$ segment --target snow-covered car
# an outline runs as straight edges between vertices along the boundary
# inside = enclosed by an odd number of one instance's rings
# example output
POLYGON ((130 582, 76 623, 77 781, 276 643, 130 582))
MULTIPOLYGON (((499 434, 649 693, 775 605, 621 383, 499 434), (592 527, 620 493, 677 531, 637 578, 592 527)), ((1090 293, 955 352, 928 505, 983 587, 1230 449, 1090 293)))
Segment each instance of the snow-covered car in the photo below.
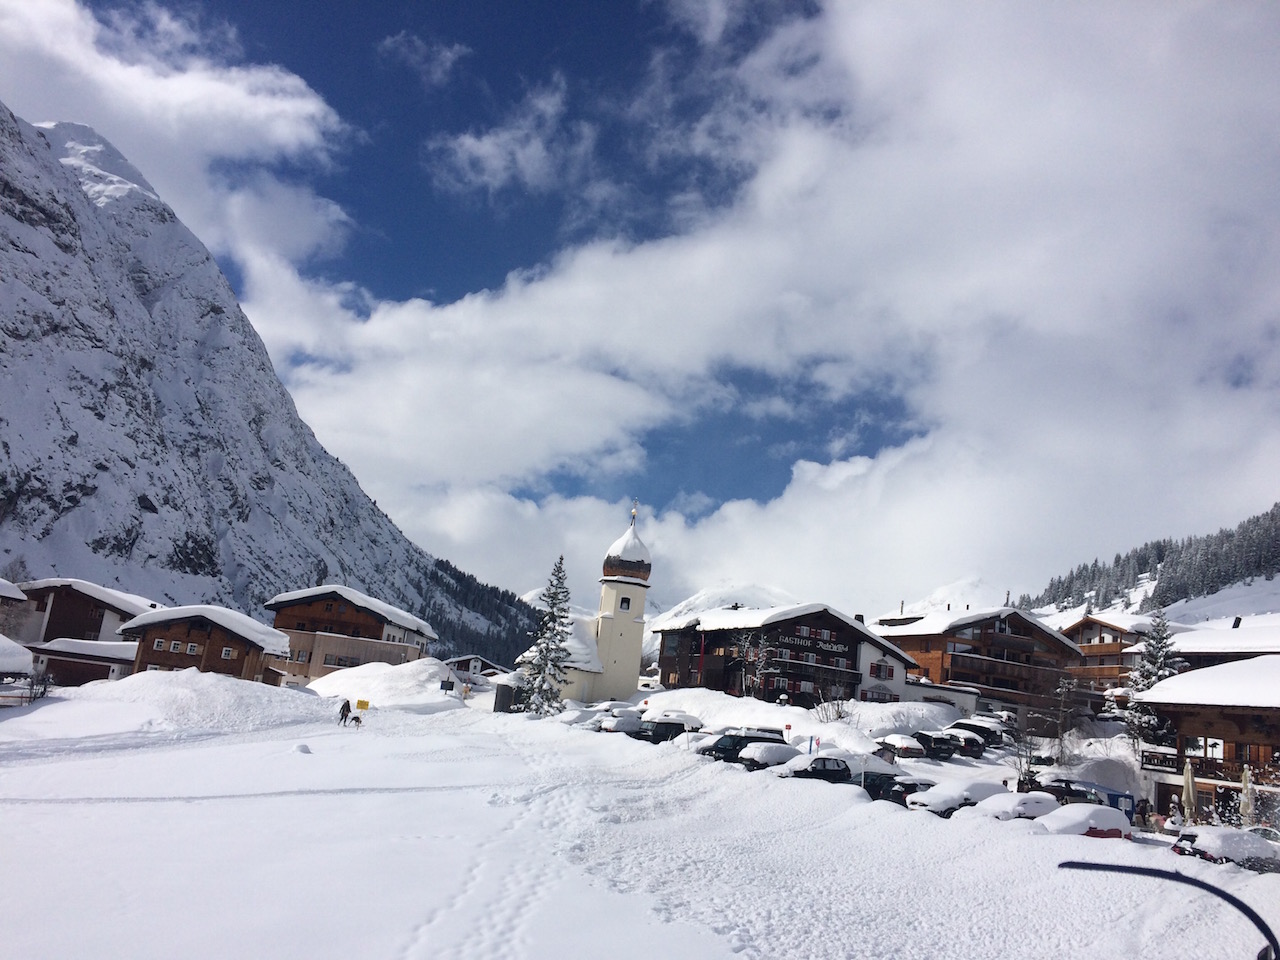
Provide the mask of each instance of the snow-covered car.
POLYGON ((1086 803, 1070 803, 1062 806, 1036 819, 1035 824, 1050 834, 1073 834, 1101 838, 1119 838, 1132 839, 1132 826, 1124 813, 1112 807, 1086 803))
POLYGON ((967 718, 955 721, 947 727, 944 731, 958 731, 962 730, 977 734, 983 739, 985 746, 990 747, 1000 746, 1004 739, 1003 725, 993 721, 984 721, 967 718))
POLYGON ((674 739, 685 732, 701 730, 702 724, 697 717, 677 711, 665 711, 655 714, 651 711, 643 715, 638 731, 627 731, 629 736, 653 743, 659 743, 674 739))
POLYGON ((928 758, 945 761, 951 759, 957 751, 959 745, 955 739, 939 730, 922 730, 914 732, 911 737, 923 747, 928 758))
POLYGON ((888 751, 895 757, 904 758, 922 758, 926 756, 925 748, 921 743, 912 737, 900 734, 890 734, 879 738, 876 742, 879 746, 888 751))
POLYGON ((956 754, 974 759, 981 759, 986 747, 986 741, 982 736, 972 731, 961 728, 949 727, 941 732, 956 742, 956 754))
POLYGON ((907 798, 907 808, 913 810, 926 810, 939 816, 947 818, 960 808, 974 805, 980 801, 996 794, 1009 791, 1002 784, 985 781, 948 781, 915 793, 907 798))
POLYGON ((600 732, 613 733, 631 733, 639 730, 643 711, 633 708, 621 708, 615 710, 612 716, 605 717, 601 722, 599 728, 600 732))
POLYGON ((750 770, 758 770, 783 764, 800 755, 800 750, 787 744, 774 741, 759 741, 745 745, 739 752, 737 761, 750 770))
POLYGON ((1005 792, 994 794, 980 801, 966 811, 972 815, 993 817, 999 820, 1024 819, 1035 819, 1057 809, 1060 805, 1057 799, 1052 794, 1036 791, 1028 793, 1017 793, 1005 792))
POLYGON ((1054 795, 1062 803, 1093 803, 1110 806, 1120 810, 1132 822, 1136 806, 1133 795, 1126 791, 1089 781, 1058 779, 1052 779, 1041 783, 1033 781, 1034 788, 1054 795))
POLYGON ((775 774, 781 777, 819 779, 834 783, 849 783, 854 781, 854 774, 844 759, 828 756, 803 754, 794 757, 774 769, 775 774))
POLYGON ((734 762, 738 760, 740 751, 750 744, 759 742, 774 743, 784 743, 782 737, 773 733, 755 732, 747 732, 735 730, 725 733, 713 743, 700 751, 704 755, 719 760, 734 762))
POLYGON ((1280 851, 1271 842, 1255 833, 1230 827, 1194 825, 1183 829, 1172 846, 1173 853, 1194 856, 1216 863, 1231 862, 1258 872, 1280 872, 1280 851))
POLYGON ((1246 828, 1248 832, 1255 834, 1270 842, 1280 850, 1280 831, 1272 827, 1261 825, 1257 825, 1246 828))

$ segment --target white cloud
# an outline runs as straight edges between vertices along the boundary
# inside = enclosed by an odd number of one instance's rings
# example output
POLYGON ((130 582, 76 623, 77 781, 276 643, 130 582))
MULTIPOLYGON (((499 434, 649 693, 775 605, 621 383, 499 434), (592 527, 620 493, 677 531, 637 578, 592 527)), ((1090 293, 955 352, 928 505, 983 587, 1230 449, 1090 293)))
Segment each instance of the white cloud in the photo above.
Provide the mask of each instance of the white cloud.
POLYGON ((564 76, 557 74, 548 85, 533 89, 502 125, 485 130, 433 137, 427 145, 425 158, 432 180, 440 187, 453 190, 481 189, 493 193, 513 186, 539 194, 583 180, 582 171, 589 160, 595 135, 591 124, 566 121, 568 89, 564 76))
POLYGON ((381 56, 403 63, 416 73, 425 87, 429 89, 444 86, 448 81, 454 66, 458 61, 473 52, 463 44, 445 44, 437 40, 428 42, 406 30, 395 35, 387 37, 378 43, 377 50, 381 56))
MULTIPOLYGON (((684 232, 642 244, 588 242, 457 303, 382 302, 356 286, 303 278, 297 264, 332 251, 347 226, 343 213, 308 190, 260 176, 230 185, 206 174, 211 158, 327 160, 344 126, 302 81, 274 68, 227 65, 175 27, 157 42, 157 55, 106 53, 102 27, 68 3, 0 3, 0 87, 25 117, 85 119, 100 125, 205 239, 232 252, 244 267, 249 311, 315 431, 411 536, 462 567, 518 591, 540 587, 557 555, 565 553, 577 602, 593 597, 600 555, 625 524, 629 502, 547 494, 549 472, 625 475, 644 463, 643 431, 724 407, 723 368, 805 379, 838 399, 889 388, 923 436, 870 458, 848 457, 862 423, 835 425, 828 463, 797 462, 788 488, 769 503, 730 502, 713 511, 697 491, 642 519, 642 535, 655 554, 654 595, 667 606, 711 582, 756 581, 872 615, 974 573, 999 590, 1034 591, 1067 566, 1157 537, 1213 530, 1271 505, 1280 468, 1280 177, 1280 74, 1273 58, 1280 22, 1272 8, 1121 5, 1106 7, 832 5, 816 18, 780 26, 750 55, 728 59, 713 48, 734 27, 729 7, 709 8, 696 30, 707 45, 714 103, 692 121, 655 108, 654 155, 699 157, 745 177, 731 204, 688 195, 684 232), (291 237, 274 228, 273 211, 289 211, 301 230, 291 237)), ((501 126, 434 141, 435 172, 458 188, 541 193, 591 181, 593 141, 559 77, 530 93, 501 126)), ((744 401, 776 416, 786 395, 744 401)), ((147 39, 113 26, 113 48, 147 39)), ((677 92, 683 78, 665 73, 658 85, 677 92)))

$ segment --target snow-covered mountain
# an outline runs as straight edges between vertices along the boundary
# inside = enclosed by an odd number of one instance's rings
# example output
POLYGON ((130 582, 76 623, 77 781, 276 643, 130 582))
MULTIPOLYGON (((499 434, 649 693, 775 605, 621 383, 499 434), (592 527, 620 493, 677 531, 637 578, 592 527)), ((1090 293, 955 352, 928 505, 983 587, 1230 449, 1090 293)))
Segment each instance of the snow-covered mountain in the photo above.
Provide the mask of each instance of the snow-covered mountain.
POLYGON ((510 644, 522 648, 532 623, 529 610, 511 594, 488 587, 414 546, 362 491, 352 474, 322 448, 297 411, 214 259, 129 162, 95 131, 75 123, 32 127, 0 105, 0 574, 12 580, 49 575, 73 576, 119 587, 169 603, 218 602, 263 618, 262 602, 279 591, 340 581, 430 619, 447 645, 472 647, 502 661, 510 644))

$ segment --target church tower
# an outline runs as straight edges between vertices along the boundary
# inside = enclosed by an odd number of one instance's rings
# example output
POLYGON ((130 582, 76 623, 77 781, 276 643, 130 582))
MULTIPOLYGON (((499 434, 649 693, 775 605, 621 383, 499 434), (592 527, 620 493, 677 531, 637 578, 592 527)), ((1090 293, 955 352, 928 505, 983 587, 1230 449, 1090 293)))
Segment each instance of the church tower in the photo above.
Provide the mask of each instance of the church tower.
POLYGON ((628 699, 638 689, 644 628, 645 603, 651 567, 650 553, 637 534, 635 527, 637 510, 633 506, 631 523, 627 530, 609 549, 604 560, 600 603, 595 625, 595 633, 599 658, 603 671, 591 687, 594 699, 628 699))

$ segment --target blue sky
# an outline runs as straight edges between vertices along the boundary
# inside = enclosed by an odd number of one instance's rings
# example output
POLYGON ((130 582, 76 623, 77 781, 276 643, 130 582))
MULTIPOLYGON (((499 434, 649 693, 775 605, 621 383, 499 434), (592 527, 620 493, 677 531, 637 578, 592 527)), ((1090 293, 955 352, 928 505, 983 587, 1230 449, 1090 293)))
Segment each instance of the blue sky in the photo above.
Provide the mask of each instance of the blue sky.
POLYGON ((428 550, 518 592, 537 588, 563 552, 578 601, 593 604, 600 556, 638 497, 660 607, 722 582, 755 582, 871 615, 930 594, 971 603, 1036 591, 1065 568, 1158 537, 1212 531, 1272 505, 1280 463, 1280 17, 1273 5, 940 3, 765 4, 711 0, 507 4, 152 2, 0 1, 0 100, 27 119, 89 122, 131 159, 222 263, 306 421, 400 525, 428 550))

